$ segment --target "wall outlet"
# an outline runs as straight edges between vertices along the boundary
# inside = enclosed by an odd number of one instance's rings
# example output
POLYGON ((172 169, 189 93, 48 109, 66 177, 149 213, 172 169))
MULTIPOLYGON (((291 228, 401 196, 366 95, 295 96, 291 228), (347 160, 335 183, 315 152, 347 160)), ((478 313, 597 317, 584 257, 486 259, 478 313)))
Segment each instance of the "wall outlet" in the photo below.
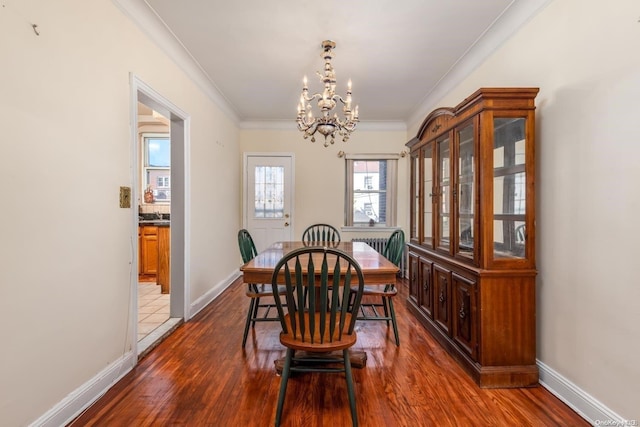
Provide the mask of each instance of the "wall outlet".
POLYGON ((120 208, 131 208, 131 188, 129 187, 124 187, 120 186, 119 202, 120 208))

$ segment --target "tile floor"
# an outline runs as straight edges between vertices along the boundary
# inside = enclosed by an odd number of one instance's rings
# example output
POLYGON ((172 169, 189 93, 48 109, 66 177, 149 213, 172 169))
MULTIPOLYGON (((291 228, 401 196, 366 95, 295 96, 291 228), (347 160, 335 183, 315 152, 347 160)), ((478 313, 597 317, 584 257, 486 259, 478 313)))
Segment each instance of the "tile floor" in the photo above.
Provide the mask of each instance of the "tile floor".
POLYGON ((169 302, 170 294, 162 294, 158 285, 154 282, 139 282, 138 287, 138 341, 140 341, 169 319, 169 302))

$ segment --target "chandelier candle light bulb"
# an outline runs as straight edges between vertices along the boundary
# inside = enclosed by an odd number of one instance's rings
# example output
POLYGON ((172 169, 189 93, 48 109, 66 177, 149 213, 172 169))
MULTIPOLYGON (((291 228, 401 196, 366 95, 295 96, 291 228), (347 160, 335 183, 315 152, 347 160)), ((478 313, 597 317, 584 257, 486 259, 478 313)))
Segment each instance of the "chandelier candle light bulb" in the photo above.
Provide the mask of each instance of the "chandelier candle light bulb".
POLYGON ((298 107, 296 120, 299 130, 303 132, 305 140, 311 135, 311 141, 315 143, 315 133, 318 132, 325 137, 324 147, 334 144, 335 132, 342 137, 343 142, 347 141, 354 130, 359 120, 358 105, 352 110, 352 81, 348 80, 346 100, 335 93, 336 82, 334 69, 331 63, 333 56, 332 51, 335 47, 335 42, 328 40, 322 42, 323 51, 321 55, 325 62, 323 74, 316 72, 324 86, 323 93, 316 93, 311 96, 308 95, 307 76, 303 77, 303 88, 298 107), (339 100, 343 105, 344 119, 340 119, 336 113, 330 114, 339 100), (316 100, 321 114, 318 118, 314 117, 311 103, 316 100))

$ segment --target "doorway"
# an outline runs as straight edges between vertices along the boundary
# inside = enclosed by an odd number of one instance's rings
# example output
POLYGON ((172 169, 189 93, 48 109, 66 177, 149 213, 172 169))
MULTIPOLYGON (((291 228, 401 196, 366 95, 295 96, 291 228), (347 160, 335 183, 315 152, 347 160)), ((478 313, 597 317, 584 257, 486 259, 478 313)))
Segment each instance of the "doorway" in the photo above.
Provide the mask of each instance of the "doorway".
POLYGON ((287 153, 280 154, 244 153, 244 173, 245 193, 243 213, 245 228, 251 233, 258 252, 262 252, 271 244, 278 241, 291 241, 293 236, 293 203, 294 188, 293 167, 294 159, 293 154, 287 153))
POLYGON ((141 213, 147 210, 150 204, 152 214, 158 216, 154 220, 162 221, 168 219, 168 223, 158 224, 164 233, 158 232, 157 246, 168 245, 165 251, 158 248, 160 254, 164 254, 168 259, 166 263, 166 274, 168 285, 164 293, 166 302, 159 301, 158 304, 168 304, 168 315, 162 315, 164 321, 138 341, 139 319, 142 314, 137 310, 142 300, 138 278, 142 261, 139 249, 140 237, 133 243, 135 266, 132 270, 132 302, 132 323, 133 339, 137 344, 138 359, 154 347, 188 317, 188 289, 186 285, 185 240, 186 202, 186 149, 188 142, 189 117, 173 104, 134 75, 131 75, 131 89, 132 114, 131 121, 133 127, 132 140, 133 189, 132 194, 136 204, 133 214, 134 229, 138 229, 141 213), (142 170, 144 162, 144 154, 139 136, 140 120, 139 109, 145 109, 166 125, 166 129, 170 144, 170 181, 163 181, 164 188, 157 189, 165 199, 169 196, 170 203, 163 203, 163 210, 148 202, 143 210, 142 208, 147 188, 142 170), (170 209, 169 215, 164 211, 170 209))
POLYGON ((136 132, 139 156, 137 171, 139 182, 138 191, 144 196, 138 199, 138 306, 137 341, 144 340, 170 318, 170 280, 169 276, 170 250, 169 238, 170 226, 171 202, 170 119, 142 102, 137 103, 137 125, 136 132))

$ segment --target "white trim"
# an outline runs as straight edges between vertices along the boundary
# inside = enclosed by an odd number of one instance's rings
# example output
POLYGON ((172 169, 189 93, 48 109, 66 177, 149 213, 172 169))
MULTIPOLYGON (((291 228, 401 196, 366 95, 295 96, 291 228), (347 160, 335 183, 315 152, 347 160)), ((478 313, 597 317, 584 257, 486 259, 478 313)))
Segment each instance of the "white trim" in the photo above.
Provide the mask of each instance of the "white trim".
POLYGON ((540 372, 540 376, 539 383, 567 405, 582 417, 593 425, 597 425, 603 421, 612 421, 615 423, 606 425, 623 425, 624 418, 619 415, 551 368, 539 360, 536 361, 540 372))
MULTIPOLYGON (((177 206, 174 201, 171 205, 183 210, 184 220, 183 233, 180 237, 184 245, 183 249, 182 266, 183 274, 180 278, 181 284, 172 286, 175 292, 171 291, 171 317, 183 317, 185 322, 190 319, 189 306, 190 297, 189 274, 189 229, 190 205, 189 201, 190 181, 189 177, 190 165, 190 116, 184 111, 171 102, 133 73, 130 73, 131 99, 131 115, 132 165, 132 179, 134 191, 132 196, 135 201, 142 195, 137 192, 140 187, 138 180, 137 166, 140 162, 139 157, 137 129, 137 101, 145 103, 174 122, 181 120, 184 163, 179 167, 175 167, 176 171, 184 173, 184 206, 177 206), (181 306, 180 314, 174 312, 175 306, 181 306), (174 304, 177 300, 181 304, 174 304)), ((130 317, 133 323, 132 328, 132 342, 137 342, 137 269, 132 269, 131 273, 132 293, 132 312, 130 317)), ((137 239, 132 245, 133 260, 131 265, 137 265, 138 254, 137 239)), ((137 230, 138 213, 132 209, 133 230, 137 230)), ((176 273, 172 267, 172 280, 176 273)), ((172 236, 175 231, 177 227, 172 227, 172 236)), ((171 283, 178 283, 175 279, 171 283)))
POLYGON ((170 57, 174 62, 237 126, 239 118, 231 104, 221 92, 200 65, 157 14, 153 12, 146 1, 126 0, 111 0, 116 6, 140 29, 170 57))
POLYGON ((266 130, 297 130, 297 126, 294 119, 290 120, 265 120, 245 121, 241 121, 239 124, 240 129, 259 130, 265 129, 266 130))
POLYGON ((191 318, 197 314, 209 304, 213 301, 225 290, 237 279, 241 276, 240 270, 234 270, 227 278, 220 282, 215 285, 203 295, 195 301, 190 305, 190 310, 191 318))
POLYGON ((35 427, 56 427, 66 425, 88 408, 129 372, 133 369, 137 362, 137 356, 132 350, 124 355, 119 359, 104 369, 91 379, 73 391, 56 405, 29 425, 35 427))
POLYGON ((243 159, 242 182, 242 228, 248 228, 248 210, 246 206, 246 200, 248 193, 248 184, 246 178, 249 157, 258 157, 262 156, 267 157, 286 157, 291 159, 291 192, 290 221, 290 226, 293 230, 294 225, 295 211, 295 154, 292 152, 243 152, 243 159))
MULTIPOLYGON (((346 168, 345 185, 345 202, 344 221, 345 227, 352 227, 357 228, 359 223, 355 223, 353 209, 356 191, 354 187, 354 166, 355 160, 376 160, 385 161, 387 166, 386 183, 386 217, 385 222, 381 227, 393 227, 397 226, 397 209, 398 187, 398 160, 401 156, 399 154, 379 153, 371 153, 367 154, 345 154, 345 164, 346 168)), ((381 191, 371 190, 367 193, 372 194, 383 192, 381 191)), ((362 190, 358 190, 359 193, 366 194, 367 192, 362 190)))
POLYGON ((184 245, 183 249, 184 265, 183 277, 184 283, 184 299, 183 303, 184 309, 184 322, 189 321, 193 316, 190 303, 191 299, 190 262, 191 258, 190 251, 191 246, 190 237, 192 235, 191 226, 191 208, 192 204, 190 200, 191 180, 191 156, 190 139, 191 131, 190 126, 191 122, 191 118, 189 117, 183 120, 184 144, 184 177, 184 225, 184 245))
POLYGON ((413 113, 407 121, 408 127, 420 126, 425 117, 430 111, 439 106, 437 103, 473 72, 483 62, 526 23, 543 10, 552 0, 528 0, 526 1, 513 1, 510 6, 476 42, 460 58, 425 97, 419 105, 412 109, 413 113))
POLYGON ((150 351, 166 337, 171 333, 183 322, 183 318, 170 318, 160 325, 150 333, 137 342, 137 353, 139 358, 150 351))
MULTIPOLYGON (((249 120, 240 122, 239 126, 241 129, 258 130, 297 130, 297 126, 294 119, 289 120, 279 120, 253 121, 249 120)), ((355 133, 359 130, 366 131, 406 131, 407 127, 406 123, 402 121, 362 121, 358 123, 355 133)))
POLYGON ((397 160, 401 158, 401 155, 397 153, 344 153, 344 158, 348 160, 397 160))

